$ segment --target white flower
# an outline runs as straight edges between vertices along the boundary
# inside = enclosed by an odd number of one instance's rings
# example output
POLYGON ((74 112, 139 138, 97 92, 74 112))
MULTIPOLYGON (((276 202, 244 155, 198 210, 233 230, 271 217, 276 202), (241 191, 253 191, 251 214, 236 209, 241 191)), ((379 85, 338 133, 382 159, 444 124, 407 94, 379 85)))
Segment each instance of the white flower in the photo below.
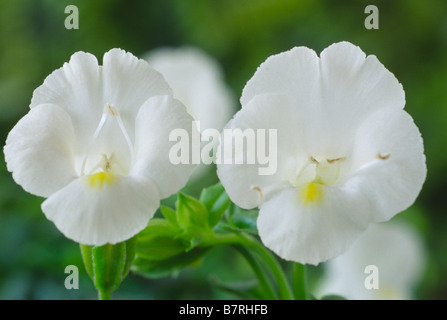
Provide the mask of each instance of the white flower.
POLYGON ((200 121, 200 127, 201 131, 211 128, 221 130, 232 116, 235 110, 232 94, 229 88, 225 84, 222 71, 218 62, 199 49, 194 47, 183 47, 179 48, 160 48, 153 51, 146 55, 145 59, 158 71, 162 74, 174 92, 174 96, 184 104, 189 112, 195 120, 200 121))
MULTIPOLYGON (((170 86, 173 90, 175 97, 184 103, 189 113, 199 124, 201 133, 206 133, 206 129, 215 129, 220 131, 230 119, 235 112, 234 99, 231 91, 225 83, 223 73, 217 61, 198 48, 192 47, 181 47, 179 48, 162 48, 156 49, 148 53, 145 58, 153 67, 163 75, 170 86)), ((190 181, 196 181, 200 179, 208 172, 209 166, 202 164, 195 169, 190 181)), ((202 148, 207 144, 207 139, 211 138, 204 134, 202 137, 203 141, 202 148)), ((213 141, 212 147, 217 148, 218 141, 213 141)))
POLYGON ((29 113, 22 118, 9 134, 4 149, 8 170, 12 172, 15 181, 30 193, 47 198, 42 205, 43 212, 67 237, 83 244, 98 245, 121 242, 131 237, 144 228, 158 207, 160 200, 176 192, 185 185, 193 167, 188 165, 172 165, 168 157, 171 144, 168 139, 169 133, 173 128, 183 128, 191 133, 192 118, 181 103, 173 98, 171 90, 160 74, 145 62, 117 48, 105 53, 102 67, 93 55, 82 52, 75 53, 68 63, 48 76, 43 84, 34 91, 29 113))
POLYGON ((319 289, 319 295, 337 294, 351 300, 357 299, 364 300, 401 300, 412 299, 415 287, 422 278, 425 262, 425 252, 420 235, 407 223, 395 221, 373 225, 355 241, 348 251, 334 259, 327 262, 325 266, 325 275, 319 289), (372 276, 372 272, 364 272, 368 266, 377 266, 377 289, 365 287, 365 281, 370 282, 367 277, 372 276))
POLYGON ((347 42, 332 45, 324 50, 319 58, 314 51, 304 47, 296 47, 289 51, 270 57, 258 69, 244 89, 241 99, 242 108, 227 125, 226 129, 277 129, 277 171, 272 175, 258 175, 259 165, 247 164, 223 164, 218 166, 218 175, 230 197, 238 205, 247 209, 259 206, 258 231, 264 244, 284 259, 311 264, 317 264, 342 253, 371 223, 387 220, 413 203, 421 189, 426 173, 425 159, 421 136, 411 117, 403 110, 405 103, 404 92, 399 82, 374 56, 365 56, 361 49, 347 42))

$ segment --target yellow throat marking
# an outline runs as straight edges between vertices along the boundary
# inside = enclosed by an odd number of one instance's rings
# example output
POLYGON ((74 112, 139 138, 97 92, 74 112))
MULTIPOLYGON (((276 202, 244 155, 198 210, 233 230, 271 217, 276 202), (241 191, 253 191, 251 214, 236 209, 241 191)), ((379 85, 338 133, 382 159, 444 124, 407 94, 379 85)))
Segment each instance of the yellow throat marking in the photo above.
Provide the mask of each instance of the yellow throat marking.
POLYGON ((87 182, 90 188, 94 189, 95 190, 101 190, 105 184, 108 185, 112 185, 115 180, 115 175, 111 173, 107 172, 99 172, 87 177, 87 182))
POLYGON ((302 187, 301 192, 300 198, 303 203, 307 205, 307 204, 311 204, 320 202, 322 198, 322 188, 321 184, 312 182, 307 184, 302 187))

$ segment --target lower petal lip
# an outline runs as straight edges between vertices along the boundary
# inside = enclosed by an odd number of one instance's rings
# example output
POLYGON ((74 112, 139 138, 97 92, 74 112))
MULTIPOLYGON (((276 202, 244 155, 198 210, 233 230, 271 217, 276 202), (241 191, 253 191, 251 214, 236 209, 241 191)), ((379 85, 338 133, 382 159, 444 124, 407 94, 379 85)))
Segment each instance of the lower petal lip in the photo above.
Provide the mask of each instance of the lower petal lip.
POLYGON ((42 209, 48 219, 54 222, 57 227, 66 237, 83 244, 90 245, 102 245, 108 243, 112 244, 124 241, 130 238, 146 227, 147 223, 152 217, 159 206, 160 198, 158 188, 152 180, 140 177, 115 176, 109 173, 97 173, 90 176, 78 178, 65 187, 49 197, 42 205, 42 209))

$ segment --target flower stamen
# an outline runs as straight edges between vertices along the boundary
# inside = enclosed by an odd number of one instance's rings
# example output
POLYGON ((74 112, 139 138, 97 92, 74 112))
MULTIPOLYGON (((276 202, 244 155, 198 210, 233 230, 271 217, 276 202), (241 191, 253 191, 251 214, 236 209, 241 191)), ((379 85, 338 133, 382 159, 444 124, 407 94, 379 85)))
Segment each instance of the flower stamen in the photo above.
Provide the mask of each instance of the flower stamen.
POLYGON ((133 152, 134 150, 132 142, 123 122, 122 117, 121 117, 119 112, 116 108, 109 104, 107 104, 106 108, 107 110, 116 120, 127 143, 129 148, 130 153, 133 158, 133 152))
POLYGON ((330 164, 335 163, 333 162, 343 161, 347 158, 345 157, 339 157, 341 158, 329 159, 325 160, 330 164))
POLYGON ((384 160, 388 159, 391 155, 390 153, 387 153, 383 155, 379 152, 378 151, 377 157, 382 160, 384 160))
MULTIPOLYGON (((103 128, 107 120, 110 116, 117 121, 117 123, 125 139, 128 146, 131 157, 132 164, 134 160, 134 148, 130 137, 126 129, 123 121, 118 109, 114 107, 110 104, 107 104, 104 109, 102 116, 92 138, 89 143, 86 149, 86 155, 82 161, 81 170, 81 176, 85 176, 85 167, 89 156, 91 151, 103 128)), ((111 167, 111 161, 114 154, 112 153, 109 159, 106 154, 103 155, 105 162, 100 163, 105 163, 105 167, 101 166, 105 171, 109 171, 111 167)), ((98 165, 94 169, 89 171, 91 172, 97 169, 98 165)))
POLYGON ((107 156, 108 155, 103 154, 103 155, 105 159, 105 164, 104 168, 105 172, 109 172, 111 169, 111 162, 114 156, 114 153, 112 153, 109 159, 107 156))
POLYGON ((318 161, 312 156, 311 155, 309 159, 312 163, 319 164, 319 161, 318 161))
POLYGON ((255 185, 250 187, 252 188, 250 189, 257 191, 259 195, 259 201, 261 201, 262 202, 264 198, 264 196, 262 190, 259 186, 255 185))

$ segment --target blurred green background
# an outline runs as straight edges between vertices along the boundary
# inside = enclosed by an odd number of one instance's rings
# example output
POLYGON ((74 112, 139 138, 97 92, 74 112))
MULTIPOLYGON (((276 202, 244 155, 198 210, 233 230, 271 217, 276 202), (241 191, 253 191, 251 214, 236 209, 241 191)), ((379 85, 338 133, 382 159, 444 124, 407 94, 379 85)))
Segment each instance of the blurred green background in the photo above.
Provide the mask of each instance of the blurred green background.
MULTIPOLYGON (((0 140, 4 142, 8 133, 19 119, 26 114, 33 92, 53 70, 62 66, 74 52, 82 50, 95 54, 100 62, 104 53, 115 46, 139 56, 159 46, 195 45, 221 62, 228 83, 237 97, 260 63, 273 54, 298 46, 307 46, 319 53, 331 43, 346 40, 359 46, 368 54, 374 54, 402 82, 406 95, 406 110, 412 115, 424 138, 428 170, 428 176, 421 194, 414 207, 398 216, 415 224, 423 236, 428 256, 426 272, 415 296, 421 299, 447 299, 447 196, 447 135, 445 131, 447 127, 447 2, 443 0, 422 1, 418 0, 353 1, 331 0, 98 0, 1 0, 0 5, 0 140), (368 30, 364 27, 365 7, 374 3, 379 9, 379 30, 368 30), (65 30, 65 7, 71 3, 79 8, 79 30, 65 30)), ((64 237, 42 213, 40 207, 42 199, 28 194, 15 184, 0 156, 0 299, 95 299, 96 292, 83 267, 78 245, 64 237), (78 265, 80 272, 80 290, 66 290, 64 286, 66 265, 78 265)), ((223 281, 248 280, 252 274, 246 263, 231 248, 213 249, 200 266, 186 269, 176 276, 155 280, 149 280, 130 274, 113 297, 121 299, 215 299, 232 297, 212 288, 209 279, 216 276, 223 281)), ((216 178, 212 175, 191 188, 197 191, 213 182, 216 178)), ((310 271, 311 282, 318 280, 321 270, 313 267, 310 271)))

